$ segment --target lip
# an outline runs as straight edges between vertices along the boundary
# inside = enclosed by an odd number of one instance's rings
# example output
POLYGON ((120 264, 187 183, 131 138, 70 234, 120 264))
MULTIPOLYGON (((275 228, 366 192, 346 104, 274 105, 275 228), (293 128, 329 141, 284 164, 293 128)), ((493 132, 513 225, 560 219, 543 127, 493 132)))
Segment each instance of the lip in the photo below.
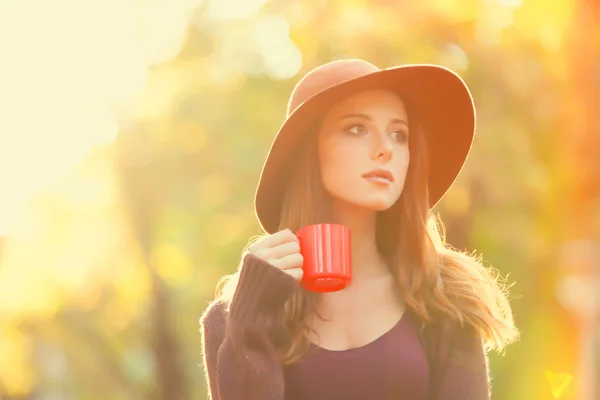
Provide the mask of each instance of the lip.
POLYGON ((383 169, 379 168, 381 169, 376 169, 371 171, 367 173, 362 176, 364 178, 382 178, 386 179, 390 182, 394 182, 394 178, 391 172, 387 170, 383 169))

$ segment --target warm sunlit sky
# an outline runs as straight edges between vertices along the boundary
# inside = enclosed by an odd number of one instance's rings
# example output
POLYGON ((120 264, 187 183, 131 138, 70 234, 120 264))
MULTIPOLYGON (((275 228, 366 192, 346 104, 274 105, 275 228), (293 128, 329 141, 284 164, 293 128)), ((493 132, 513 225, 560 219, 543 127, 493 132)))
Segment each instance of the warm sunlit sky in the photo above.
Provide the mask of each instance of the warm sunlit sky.
MULTIPOLYGON (((107 0, 103 1, 59 0, 50 2, 43 0, 2 0, 0 4, 0 55, 2 62, 0 73, 0 189, 0 233, 8 233, 27 200, 64 177, 84 160, 94 147, 109 143, 116 137, 118 128, 113 111, 126 109, 145 86, 150 66, 170 60, 178 54, 189 24, 193 22, 194 15, 189 11, 201 4, 203 0, 107 0)), ((215 18, 247 18, 263 5, 264 0, 221 0, 207 3, 205 11, 215 18)), ((287 39, 286 22, 272 20, 264 33, 256 32, 258 40, 271 47, 283 41, 271 33, 278 29, 287 39)), ((279 73, 283 77, 296 74, 300 63, 296 54, 296 63, 279 73)), ((289 45, 288 57, 295 49, 289 45)))
MULTIPOLYGON (((173 78, 153 83, 149 76, 151 67, 170 61, 180 53, 190 24, 218 21, 230 27, 220 40, 220 53, 216 55, 209 80, 218 81, 252 68, 239 61, 250 45, 263 56, 265 72, 276 80, 295 76, 301 65, 300 53, 289 37, 289 23, 284 17, 272 15, 260 16, 258 23, 243 23, 264 5, 264 0, 82 0, 0 0, 0 194, 0 236, 6 236, 0 272, 0 311, 6 315, 51 313, 57 301, 55 287, 77 291, 103 262, 119 270, 114 260, 97 261, 117 252, 127 236, 126 227, 119 219, 114 173, 106 151, 90 159, 93 149, 110 144, 117 136, 121 125, 140 119, 159 117, 173 105, 172 96, 182 83, 173 78)), ((170 262, 169 277, 177 271, 170 262)))

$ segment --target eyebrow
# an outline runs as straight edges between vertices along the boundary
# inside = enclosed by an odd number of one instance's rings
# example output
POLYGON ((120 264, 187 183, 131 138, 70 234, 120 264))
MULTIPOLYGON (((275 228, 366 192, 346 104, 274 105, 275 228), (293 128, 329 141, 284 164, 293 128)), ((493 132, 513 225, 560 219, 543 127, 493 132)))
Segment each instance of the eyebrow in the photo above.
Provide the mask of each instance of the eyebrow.
MULTIPOLYGON (((339 118, 339 120, 343 120, 353 118, 357 118, 372 121, 372 119, 369 115, 360 113, 351 113, 343 116, 339 118)), ((395 118, 390 121, 393 123, 397 123, 406 125, 408 128, 408 122, 403 119, 397 118, 395 118)))

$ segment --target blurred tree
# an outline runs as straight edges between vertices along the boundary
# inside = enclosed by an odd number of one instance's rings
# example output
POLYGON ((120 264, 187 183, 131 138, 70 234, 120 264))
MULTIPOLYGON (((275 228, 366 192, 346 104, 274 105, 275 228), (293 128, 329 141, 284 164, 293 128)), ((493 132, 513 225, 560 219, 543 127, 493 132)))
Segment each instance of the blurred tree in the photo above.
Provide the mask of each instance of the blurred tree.
MULTIPOLYGON (((48 396, 78 399, 196 399, 207 395, 201 368, 198 316, 211 298, 220 275, 234 272, 247 239, 259 232, 252 208, 255 185, 271 139, 284 118, 288 96, 298 76, 317 65, 341 57, 361 57, 383 67, 404 63, 439 63, 460 72, 471 88, 477 108, 477 134, 471 155, 458 181, 436 210, 446 223, 449 244, 481 253, 488 262, 517 283, 513 290, 515 316, 524 338, 502 356, 491 354, 494 399, 529 400, 555 397, 547 374, 575 373, 576 336, 571 319, 556 299, 557 248, 563 241, 590 227, 584 218, 595 213, 598 222, 598 121, 594 113, 598 90, 598 14, 593 2, 575 12, 573 2, 439 0, 428 2, 366 2, 362 0, 241 2, 206 0, 189 13, 186 39, 177 58, 151 66, 147 84, 130 110, 120 118, 121 133, 113 146, 97 152, 79 171, 36 208, 34 228, 45 251, 31 252, 38 242, 6 243, 4 254, 0 240, 0 297, 0 337, 6 338, 12 357, 0 357, 0 371, 9 371, 22 379, 0 380, 0 396, 31 400, 48 396), (35 367, 27 370, 16 361, 30 357, 35 367), (10 269, 3 264, 10 254, 10 269)), ((146 51, 158 51, 160 43, 153 43, 146 51)))

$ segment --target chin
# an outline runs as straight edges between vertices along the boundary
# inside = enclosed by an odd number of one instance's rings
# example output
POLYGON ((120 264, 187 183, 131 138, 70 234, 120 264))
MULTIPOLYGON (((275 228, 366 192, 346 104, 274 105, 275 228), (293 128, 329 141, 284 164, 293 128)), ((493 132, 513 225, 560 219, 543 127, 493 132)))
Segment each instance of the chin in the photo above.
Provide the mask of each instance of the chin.
POLYGON ((389 198, 379 197, 381 198, 359 199, 355 199, 354 204, 359 207, 369 210, 378 212, 387 210, 393 206, 398 199, 393 198, 389 198))
POLYGON ((363 206, 365 208, 370 209, 370 210, 379 212, 387 210, 393 206, 394 202, 376 202, 372 203, 368 203, 363 206))
POLYGON ((386 211, 392 207, 398 200, 401 193, 383 192, 384 191, 378 193, 373 191, 369 192, 365 191, 361 192, 359 188, 350 192, 346 191, 335 193, 329 193, 334 203, 336 203, 343 208, 355 209, 359 209, 376 212, 386 211))

